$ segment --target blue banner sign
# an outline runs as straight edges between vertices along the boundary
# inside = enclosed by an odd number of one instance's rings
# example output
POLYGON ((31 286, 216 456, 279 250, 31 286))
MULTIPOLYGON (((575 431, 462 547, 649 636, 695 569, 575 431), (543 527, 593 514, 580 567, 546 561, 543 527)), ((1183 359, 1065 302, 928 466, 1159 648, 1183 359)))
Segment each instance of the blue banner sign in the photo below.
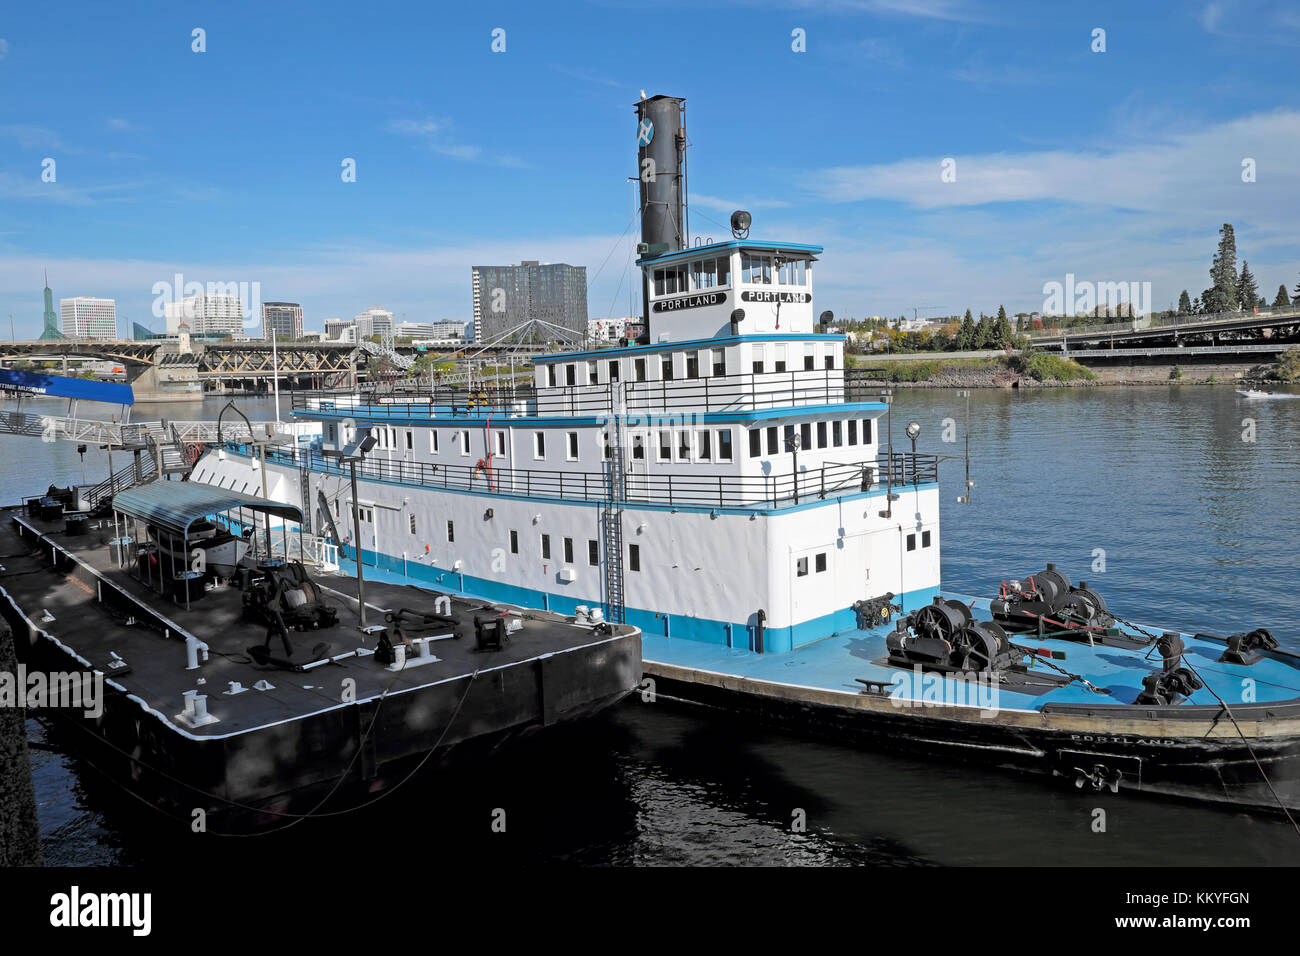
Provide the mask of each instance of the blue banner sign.
POLYGON ((133 391, 129 385, 0 368, 0 391, 48 397, 57 397, 124 405, 134 405, 133 391))

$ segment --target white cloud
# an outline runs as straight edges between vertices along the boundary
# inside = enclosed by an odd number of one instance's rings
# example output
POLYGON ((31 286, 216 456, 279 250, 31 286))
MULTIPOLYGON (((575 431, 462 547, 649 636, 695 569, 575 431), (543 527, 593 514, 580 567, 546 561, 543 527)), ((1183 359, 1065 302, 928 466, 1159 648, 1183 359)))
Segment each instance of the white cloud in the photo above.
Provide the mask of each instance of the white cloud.
POLYGON ((0 38, 0 59, 4 59, 8 52, 9 46, 8 42, 5 38, 0 38))
POLYGON ((526 162, 512 155, 493 153, 478 146, 455 142, 451 135, 451 125, 448 121, 437 120, 431 117, 419 120, 402 119, 390 121, 387 126, 388 131, 420 140, 430 151, 458 160, 474 162, 487 162, 494 165, 510 168, 530 168, 526 162))
POLYGON ((21 148, 28 149, 62 149, 62 144, 57 135, 51 130, 31 124, 6 124, 0 126, 0 136, 16 140, 21 148))

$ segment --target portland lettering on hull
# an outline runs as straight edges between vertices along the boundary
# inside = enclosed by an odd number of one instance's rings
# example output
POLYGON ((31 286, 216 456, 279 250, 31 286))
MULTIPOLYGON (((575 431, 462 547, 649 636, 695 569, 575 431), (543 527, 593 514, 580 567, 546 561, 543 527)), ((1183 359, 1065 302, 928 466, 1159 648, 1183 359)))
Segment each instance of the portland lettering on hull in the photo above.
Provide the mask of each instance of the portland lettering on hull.
POLYGON ((811 294, 802 292, 754 291, 743 291, 740 299, 745 302, 757 302, 797 304, 811 302, 812 298, 811 294))
POLYGON ((653 307, 655 312, 665 312, 707 306, 719 305, 726 302, 726 292, 713 292, 681 297, 673 299, 663 300, 655 302, 653 307))

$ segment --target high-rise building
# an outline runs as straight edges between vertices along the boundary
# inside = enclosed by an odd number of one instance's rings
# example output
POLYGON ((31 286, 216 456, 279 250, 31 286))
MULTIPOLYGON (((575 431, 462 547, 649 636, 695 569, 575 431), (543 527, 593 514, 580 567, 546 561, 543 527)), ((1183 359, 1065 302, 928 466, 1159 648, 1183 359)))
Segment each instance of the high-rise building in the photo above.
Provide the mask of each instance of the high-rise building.
POLYGON ((302 308, 298 303, 280 302, 264 302, 262 306, 262 337, 269 340, 272 329, 277 339, 301 339, 303 335, 303 317, 302 308))
POLYGON ((588 332, 586 267, 561 263, 542 264, 534 260, 525 260, 516 266, 475 266, 472 270, 475 342, 488 343, 511 332, 511 338, 519 337, 532 341, 553 341, 566 339, 581 343, 588 332), (570 336, 558 329, 569 330, 570 336))
POLYGON ((45 275, 44 300, 43 330, 38 339, 43 340, 55 340, 63 338, 58 325, 58 317, 54 311, 52 295, 52 291, 48 283, 48 271, 45 275))
POLYGON ((65 338, 75 339, 117 340, 115 301, 110 298, 74 297, 60 299, 61 330, 65 338))
POLYGON ((376 305, 354 317, 354 323, 358 340, 365 339, 375 335, 382 337, 395 331, 394 314, 376 305))
POLYGON ((166 330, 168 335, 177 335, 181 322, 188 323, 191 335, 199 336, 229 335, 238 337, 243 335, 242 309, 238 295, 225 293, 202 293, 197 295, 186 297, 176 302, 165 303, 166 330))

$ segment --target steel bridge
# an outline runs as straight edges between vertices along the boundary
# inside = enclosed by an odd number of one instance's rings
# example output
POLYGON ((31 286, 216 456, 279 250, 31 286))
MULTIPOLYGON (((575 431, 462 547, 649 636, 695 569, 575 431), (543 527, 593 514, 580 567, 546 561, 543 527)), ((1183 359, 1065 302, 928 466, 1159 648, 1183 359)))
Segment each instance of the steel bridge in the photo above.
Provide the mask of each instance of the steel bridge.
POLYGON ((1034 347, 1047 350, 1064 351, 1072 355, 1093 354, 1104 350, 1107 356, 1136 349, 1150 352, 1191 347, 1214 350, 1211 354, 1227 356, 1237 352, 1247 355, 1270 351, 1281 352, 1300 343, 1300 308, 1289 307, 1248 313, 1242 312, 1156 318, 1141 318, 1107 324, 1052 330, 1036 330, 1029 335, 1034 347))

